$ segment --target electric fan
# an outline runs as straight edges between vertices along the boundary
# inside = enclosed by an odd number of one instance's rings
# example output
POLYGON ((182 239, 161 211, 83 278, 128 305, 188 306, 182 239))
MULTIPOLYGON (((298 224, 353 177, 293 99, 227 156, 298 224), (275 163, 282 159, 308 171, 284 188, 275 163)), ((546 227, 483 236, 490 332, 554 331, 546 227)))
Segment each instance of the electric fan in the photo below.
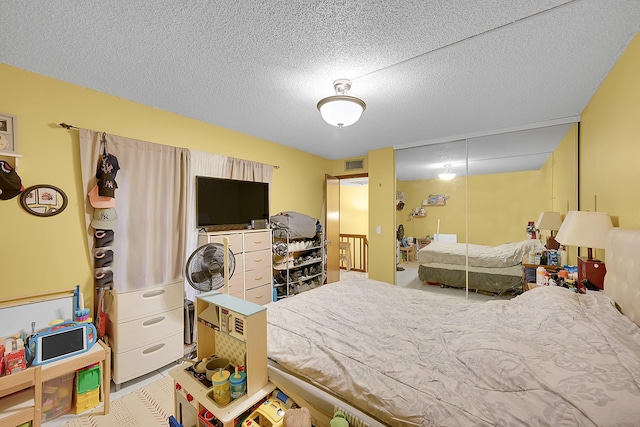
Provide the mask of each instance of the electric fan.
POLYGON ((209 243, 202 246, 195 250, 190 256, 186 265, 186 277, 190 285, 195 289, 201 291, 209 291, 218 289, 227 284, 235 270, 235 258, 233 253, 229 248, 225 238, 225 244, 215 243, 209 243))

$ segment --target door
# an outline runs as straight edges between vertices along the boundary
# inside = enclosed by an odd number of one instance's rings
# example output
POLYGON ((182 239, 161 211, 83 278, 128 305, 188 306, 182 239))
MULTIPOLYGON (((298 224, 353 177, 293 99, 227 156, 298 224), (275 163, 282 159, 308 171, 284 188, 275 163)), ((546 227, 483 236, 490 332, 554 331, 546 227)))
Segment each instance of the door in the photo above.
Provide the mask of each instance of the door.
POLYGON ((338 178, 325 174, 325 205, 324 209, 325 213, 325 239, 327 242, 326 248, 327 258, 326 268, 327 274, 327 283, 332 283, 340 280, 339 257, 340 223, 340 183, 338 178))

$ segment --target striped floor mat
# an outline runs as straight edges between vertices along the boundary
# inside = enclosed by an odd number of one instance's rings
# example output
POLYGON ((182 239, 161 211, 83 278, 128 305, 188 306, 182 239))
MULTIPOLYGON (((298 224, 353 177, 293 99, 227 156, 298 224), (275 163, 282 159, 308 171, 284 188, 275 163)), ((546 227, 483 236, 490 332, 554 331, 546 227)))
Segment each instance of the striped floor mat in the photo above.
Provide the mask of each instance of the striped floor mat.
POLYGON ((173 381, 171 377, 165 377, 111 402, 109 414, 105 415, 91 413, 82 415, 77 418, 66 423, 63 427, 135 427, 168 426, 168 417, 173 414, 174 404, 174 398, 173 381))

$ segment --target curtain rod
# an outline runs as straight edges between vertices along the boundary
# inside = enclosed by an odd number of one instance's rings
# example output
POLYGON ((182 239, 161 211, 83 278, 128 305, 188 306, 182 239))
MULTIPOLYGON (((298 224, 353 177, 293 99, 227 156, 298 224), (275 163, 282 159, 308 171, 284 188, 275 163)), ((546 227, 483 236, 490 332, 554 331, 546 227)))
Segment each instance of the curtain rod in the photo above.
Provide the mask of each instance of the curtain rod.
MULTIPOLYGON (((64 122, 62 122, 58 125, 69 130, 72 128, 75 129, 79 129, 78 127, 68 124, 64 122)), ((269 165, 276 169, 280 169, 280 166, 278 165, 269 165)))

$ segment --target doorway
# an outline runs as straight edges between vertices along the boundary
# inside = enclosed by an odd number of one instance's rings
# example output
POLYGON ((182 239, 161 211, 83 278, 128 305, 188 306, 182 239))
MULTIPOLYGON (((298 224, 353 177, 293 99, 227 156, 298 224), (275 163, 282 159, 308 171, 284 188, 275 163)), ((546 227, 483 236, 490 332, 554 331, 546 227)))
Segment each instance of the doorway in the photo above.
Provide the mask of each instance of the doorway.
POLYGON ((339 215, 340 219, 339 242, 339 265, 341 278, 358 277, 367 277, 368 265, 369 202, 368 174, 339 176, 340 194, 339 215))

